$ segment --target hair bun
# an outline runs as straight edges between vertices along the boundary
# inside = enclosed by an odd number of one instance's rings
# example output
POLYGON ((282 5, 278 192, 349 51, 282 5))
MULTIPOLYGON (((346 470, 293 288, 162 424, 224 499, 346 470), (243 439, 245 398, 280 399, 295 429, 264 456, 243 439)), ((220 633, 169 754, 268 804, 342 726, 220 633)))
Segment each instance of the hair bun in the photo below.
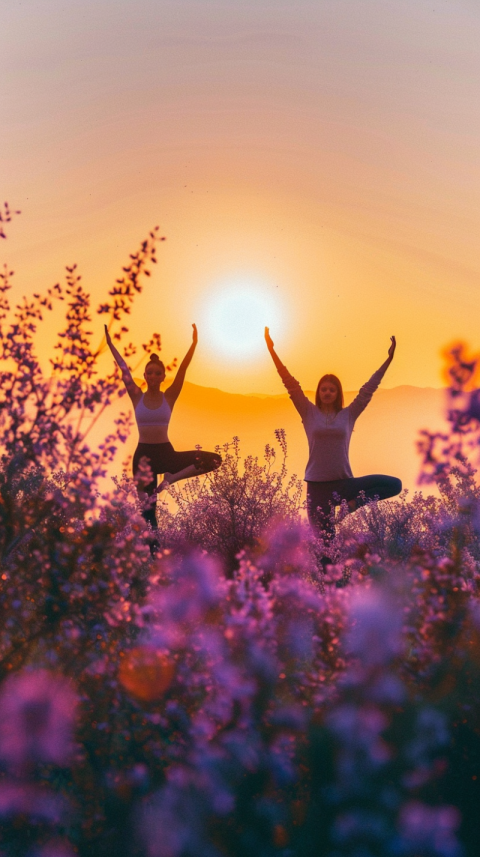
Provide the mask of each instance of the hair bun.
POLYGON ((157 354, 155 353, 154 353, 149 356, 149 362, 161 363, 161 362, 157 354))

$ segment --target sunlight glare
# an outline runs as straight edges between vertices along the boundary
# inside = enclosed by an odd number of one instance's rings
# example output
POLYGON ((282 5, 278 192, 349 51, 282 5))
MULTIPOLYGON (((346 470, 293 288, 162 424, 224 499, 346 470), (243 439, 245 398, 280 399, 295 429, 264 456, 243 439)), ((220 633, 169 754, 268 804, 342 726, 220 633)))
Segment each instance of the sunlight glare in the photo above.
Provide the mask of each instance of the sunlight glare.
POLYGON ((280 302, 277 296, 263 284, 257 286, 242 280, 224 286, 211 295, 204 310, 204 324, 209 346, 214 350, 234 359, 243 359, 255 356, 265 349, 264 328, 269 325, 277 335, 281 326, 280 302))

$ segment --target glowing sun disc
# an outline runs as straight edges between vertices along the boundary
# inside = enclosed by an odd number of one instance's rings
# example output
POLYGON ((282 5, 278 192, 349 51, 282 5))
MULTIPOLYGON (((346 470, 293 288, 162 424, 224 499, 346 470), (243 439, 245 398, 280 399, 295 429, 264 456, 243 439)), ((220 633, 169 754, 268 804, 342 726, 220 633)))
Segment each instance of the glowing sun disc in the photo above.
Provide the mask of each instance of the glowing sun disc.
POLYGON ((260 286, 256 286, 238 282, 218 290, 212 295, 205 308, 204 314, 205 332, 210 348, 232 358, 243 359, 255 356, 265 349, 264 334, 265 326, 271 327, 277 334, 281 325, 281 312, 278 298, 272 291, 260 286))

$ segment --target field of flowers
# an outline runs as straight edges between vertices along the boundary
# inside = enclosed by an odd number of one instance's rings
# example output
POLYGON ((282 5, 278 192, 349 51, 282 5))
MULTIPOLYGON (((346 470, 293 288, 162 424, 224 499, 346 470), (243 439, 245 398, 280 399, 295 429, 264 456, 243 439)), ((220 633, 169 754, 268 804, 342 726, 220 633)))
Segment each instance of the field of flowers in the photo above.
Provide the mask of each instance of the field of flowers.
MULTIPOLYGON (((88 448, 88 432, 114 398, 122 394, 117 375, 98 375, 99 349, 92 345, 90 300, 74 267, 67 269, 66 282, 10 308, 8 296, 12 273, 6 268, 1 276, 0 323, 1 360, 0 575, 0 856, 9 857, 359 857, 477 857, 480 778, 480 495, 474 468, 479 443, 480 397, 474 386, 476 363, 460 345, 447 352, 449 434, 421 433, 419 467, 424 482, 437 482, 440 496, 417 494, 364 507, 352 515, 340 509, 336 539, 326 547, 314 539, 306 526, 299 481, 286 475, 286 438, 281 430, 261 461, 242 457, 238 439, 222 450, 224 465, 216 472, 173 488, 174 505, 158 502, 158 551, 141 514, 134 484, 124 476, 107 495, 98 487, 130 424, 126 413, 99 449, 88 448), (34 346, 44 317, 59 300, 66 304, 66 323, 56 342, 51 370, 43 371, 34 346)), ((99 310, 129 360, 135 357, 125 320, 155 257, 159 234, 155 229, 134 253, 99 310)), ((156 333, 142 351, 161 347, 156 333)), ((0 224, 10 223, 12 212, 3 209, 0 224)))

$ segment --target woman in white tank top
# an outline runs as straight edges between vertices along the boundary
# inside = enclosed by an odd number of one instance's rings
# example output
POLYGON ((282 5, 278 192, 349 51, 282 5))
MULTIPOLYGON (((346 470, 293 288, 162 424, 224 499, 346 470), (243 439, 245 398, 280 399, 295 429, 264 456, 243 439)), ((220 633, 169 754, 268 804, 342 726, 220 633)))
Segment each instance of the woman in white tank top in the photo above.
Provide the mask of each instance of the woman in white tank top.
POLYGON ((145 394, 135 382, 125 361, 113 344, 106 326, 105 331, 107 343, 122 373, 122 379, 132 402, 139 431, 139 442, 133 458, 133 472, 136 477, 141 459, 149 465, 152 477, 149 482, 141 484, 142 492, 149 500, 148 507, 143 513, 144 517, 151 525, 153 529, 157 528, 155 509, 156 495, 170 485, 180 480, 209 472, 218 468, 222 460, 220 454, 197 450, 176 452, 168 438, 168 427, 172 411, 184 383, 186 372, 194 354, 198 339, 196 326, 194 323, 192 344, 179 367, 173 382, 163 393, 159 388, 165 379, 165 367, 156 354, 151 354, 143 374, 148 387, 145 394), (157 489, 157 477, 161 473, 163 478, 157 489))

